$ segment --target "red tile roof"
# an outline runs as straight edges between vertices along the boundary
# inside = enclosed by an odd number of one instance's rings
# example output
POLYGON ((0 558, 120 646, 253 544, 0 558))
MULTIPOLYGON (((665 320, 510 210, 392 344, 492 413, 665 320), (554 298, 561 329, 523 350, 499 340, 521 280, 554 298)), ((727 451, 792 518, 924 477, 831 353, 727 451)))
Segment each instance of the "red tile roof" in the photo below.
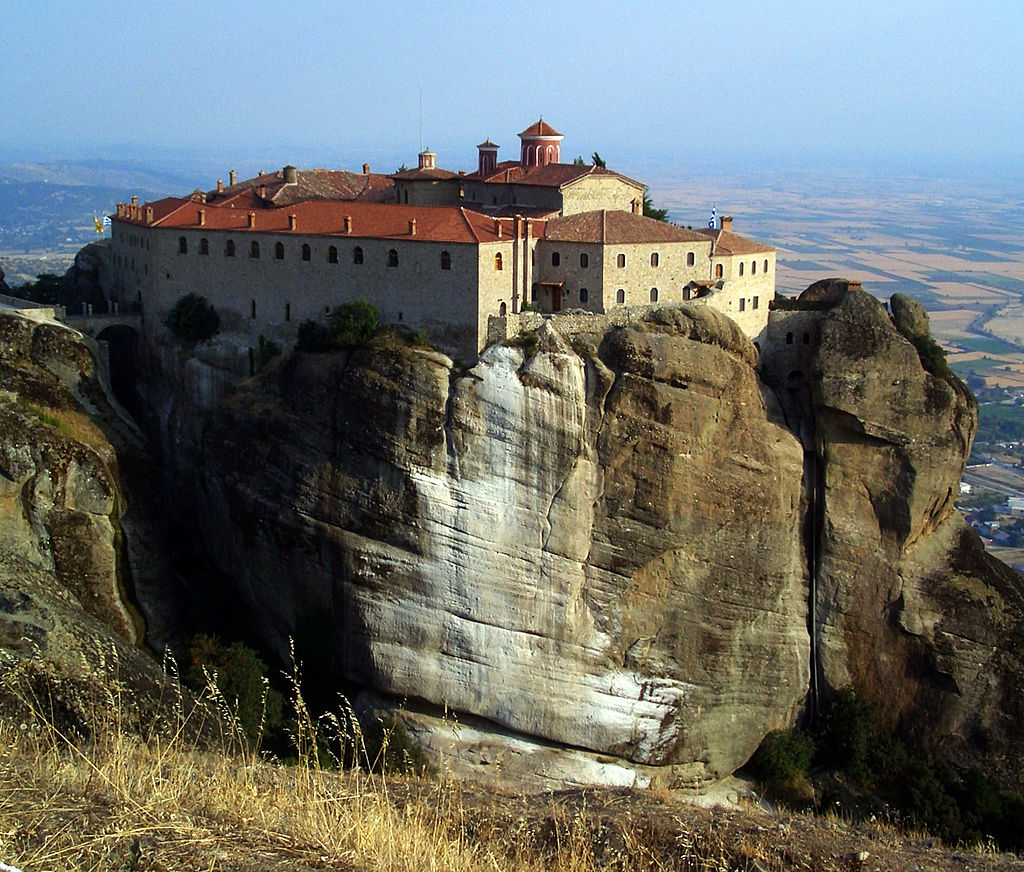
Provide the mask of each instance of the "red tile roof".
POLYGON ((498 163, 494 171, 483 177, 477 171, 464 177, 472 181, 480 181, 490 184, 519 184, 561 188, 577 182, 586 177, 599 175, 617 177, 643 189, 643 184, 639 182, 607 168, 590 165, 551 163, 541 166, 522 167, 519 161, 503 161, 498 163))
POLYGON ((417 168, 394 173, 389 177, 393 179, 412 180, 442 180, 460 177, 458 173, 434 167, 435 168, 417 168))
POLYGON ((706 236, 679 226, 624 211, 600 210, 551 219, 546 224, 545 239, 556 241, 614 244, 624 244, 658 242, 707 242, 706 236))
POLYGON ((388 175, 355 173, 339 170, 314 169, 310 170, 296 170, 297 182, 289 184, 284 181, 283 171, 266 173, 225 188, 221 193, 215 190, 207 192, 207 202, 221 202, 233 196, 251 191, 257 194, 262 186, 266 186, 266 198, 275 205, 284 206, 308 200, 367 200, 375 202, 383 202, 393 198, 393 185, 388 175))
POLYGON ((540 119, 518 135, 521 137, 531 137, 535 136, 552 137, 562 137, 563 135, 541 119, 540 119))
POLYGON ((477 146, 478 149, 484 148, 491 149, 491 148, 496 149, 500 147, 488 138, 477 146))
MULTIPOLYGON (((514 237, 513 219, 489 216, 460 207, 434 206, 412 206, 355 201, 348 202, 313 200, 282 207, 253 209, 198 202, 183 198, 167 198, 151 204, 154 217, 153 226, 194 230, 201 228, 212 231, 292 233, 299 235, 319 235, 355 238, 380 238, 438 242, 492 242, 514 237), (248 211, 255 211, 255 228, 248 227, 248 211), (289 230, 290 215, 296 216, 296 230, 289 230), (201 208, 205 213, 205 223, 200 226, 198 213, 201 208), (351 233, 345 231, 345 217, 351 218, 351 233), (416 235, 410 234, 409 223, 416 220, 416 235), (501 227, 501 236, 497 231, 496 223, 501 227)), ((543 221, 532 223, 533 236, 540 237, 543 233, 543 221)), ((114 216, 113 220, 142 225, 147 222, 114 216)))
POLYGON ((739 255, 775 252, 775 247, 720 229, 703 228, 698 231, 703 237, 715 240, 715 253, 725 255, 739 255))

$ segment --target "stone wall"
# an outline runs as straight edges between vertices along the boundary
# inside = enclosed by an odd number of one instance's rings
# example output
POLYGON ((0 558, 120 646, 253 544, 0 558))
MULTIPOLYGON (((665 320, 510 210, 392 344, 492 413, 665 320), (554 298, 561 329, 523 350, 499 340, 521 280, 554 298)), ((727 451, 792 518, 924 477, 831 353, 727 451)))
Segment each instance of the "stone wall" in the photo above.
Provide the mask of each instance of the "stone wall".
POLYGON ((610 175, 589 175, 565 187, 562 192, 562 215, 569 215, 603 209, 631 212, 634 200, 642 202, 643 186, 629 182, 619 177, 610 175))

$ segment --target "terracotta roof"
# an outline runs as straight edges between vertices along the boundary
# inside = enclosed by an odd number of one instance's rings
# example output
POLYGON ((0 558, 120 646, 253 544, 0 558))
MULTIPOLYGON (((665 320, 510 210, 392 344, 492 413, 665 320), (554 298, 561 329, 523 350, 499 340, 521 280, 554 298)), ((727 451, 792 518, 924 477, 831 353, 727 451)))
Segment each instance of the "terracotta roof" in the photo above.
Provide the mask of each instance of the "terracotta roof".
POLYGON ((645 187, 639 182, 607 168, 590 165, 551 163, 541 166, 523 168, 519 161, 503 161, 498 164, 493 172, 483 177, 477 171, 464 177, 473 181, 482 181, 489 184, 519 184, 561 188, 577 182, 589 176, 599 175, 617 177, 633 184, 640 188, 645 187))
POLYGON ((774 252, 775 247, 720 229, 703 228, 698 231, 703 237, 715 240, 715 252, 725 255, 739 255, 774 252))
MULTIPOLYGON (((493 242, 514 236, 514 221, 508 218, 499 219, 463 208, 442 206, 412 206, 355 201, 348 202, 313 200, 282 207, 255 208, 255 228, 248 228, 249 209, 208 203, 204 204, 186 198, 167 198, 153 203, 154 226, 178 229, 243 232, 265 232, 301 235, 320 235, 353 238, 382 238, 437 242, 493 242), (345 233, 345 217, 351 217, 352 233, 345 233), (289 230, 290 215, 296 215, 296 230, 289 230), (416 234, 409 234, 409 221, 416 220, 416 234), (200 226, 198 212, 202 208, 205 212, 205 223, 200 226), (496 222, 501 226, 501 236, 497 234, 496 222)), ((533 235, 539 237, 543 234, 543 221, 532 225, 533 235)), ((114 216, 113 220, 142 225, 147 222, 114 216)))
POLYGON ((545 239, 556 241, 616 244, 659 242, 705 242, 708 238, 701 234, 676 225, 624 211, 600 210, 551 219, 546 224, 545 239))
POLYGON ((383 202, 393 198, 393 186, 389 176, 380 174, 366 174, 337 170, 296 170, 297 183, 285 183, 282 171, 263 174, 227 187, 221 193, 215 190, 207 192, 207 201, 220 203, 234 196, 248 192, 258 193, 261 186, 266 186, 266 198, 275 205, 284 206, 308 200, 367 200, 375 202, 383 202))
POLYGON ((438 168, 417 168, 394 173, 389 177, 393 179, 412 180, 420 179, 431 180, 440 180, 460 177, 458 173, 438 168))
POLYGON ((496 149, 500 147, 488 138, 477 146, 478 149, 485 148, 491 148, 496 149))
POLYGON ((563 135, 541 119, 540 119, 518 135, 521 137, 531 137, 535 136, 552 137, 562 137, 563 135))

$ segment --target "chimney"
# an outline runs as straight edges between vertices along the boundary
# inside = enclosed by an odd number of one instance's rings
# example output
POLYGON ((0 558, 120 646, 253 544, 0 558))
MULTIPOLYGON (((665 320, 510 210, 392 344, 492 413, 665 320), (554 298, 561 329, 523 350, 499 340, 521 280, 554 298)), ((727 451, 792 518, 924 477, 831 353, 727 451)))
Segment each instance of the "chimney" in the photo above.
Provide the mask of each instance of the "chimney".
POLYGON ((494 220, 494 230, 495 234, 498 238, 502 238, 502 227, 500 219, 496 218, 494 220))
POLYGON ((125 217, 126 205, 122 201, 117 204, 117 217, 125 217))
POLYGON ((297 215, 293 213, 288 215, 288 226, 289 230, 294 231, 297 229, 297 215))
POLYGON ((250 210, 248 213, 248 228, 255 228, 256 222, 256 213, 250 210))
POLYGON ((351 234, 352 230, 352 218, 349 214, 344 217, 344 232, 347 234, 351 234))
POLYGON ((411 218, 408 223, 409 227, 409 233, 412 237, 416 235, 416 228, 417 222, 415 218, 411 218))
POLYGON ((154 220, 154 211, 152 205, 146 205, 145 210, 145 220, 147 224, 152 224, 154 220))
POLYGON ((234 186, 237 182, 237 173, 234 169, 229 172, 229 185, 234 186))
POLYGON ((134 207, 138 205, 138 196, 134 194, 131 198, 131 203, 134 207))
POLYGON ((206 209, 198 209, 197 212, 197 221, 200 226, 204 226, 206 222, 206 209))
POLYGON ((732 230, 733 219, 732 216, 721 216, 720 222, 721 230, 731 232, 732 230))
POLYGON ((266 184, 261 184, 259 187, 259 196, 262 200, 266 198, 267 188, 266 184))
POLYGON ((223 179, 217 179, 217 193, 223 193, 224 187, 223 179))
POLYGON ((297 168, 292 165, 288 165, 283 168, 283 179, 286 184, 297 184, 297 168))
POLYGON ((364 175, 368 175, 370 172, 370 164, 365 162, 362 166, 362 171, 364 175))

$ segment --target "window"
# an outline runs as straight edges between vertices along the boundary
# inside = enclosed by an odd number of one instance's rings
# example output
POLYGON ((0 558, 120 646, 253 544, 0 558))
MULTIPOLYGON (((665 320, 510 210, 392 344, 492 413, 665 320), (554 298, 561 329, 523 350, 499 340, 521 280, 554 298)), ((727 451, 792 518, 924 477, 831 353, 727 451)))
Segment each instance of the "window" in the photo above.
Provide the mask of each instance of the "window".
POLYGON ((789 345, 793 344, 793 333, 791 332, 787 332, 786 337, 786 344, 789 345))
POLYGON ((759 307, 759 297, 755 295, 752 299, 752 309, 757 310, 759 307))
POLYGON ((659 294, 658 290, 655 286, 650 289, 650 302, 657 302, 659 294))
POLYGON ((745 309, 745 305, 746 301, 744 298, 740 298, 739 301, 739 311, 744 313, 745 309))
POLYGON ((651 267, 659 267, 659 253, 653 251, 650 256, 650 263, 651 267))
POLYGON ((624 268, 626 265, 626 257, 624 253, 620 253, 617 257, 617 268, 624 268))
POLYGON ((250 318, 255 320, 256 316, 256 302, 254 299, 249 302, 251 302, 250 309, 250 318))
POLYGON ((587 288, 581 288, 579 294, 580 298, 580 302, 584 303, 588 301, 589 293, 587 288))
POLYGON ((284 260, 284 246, 282 242, 277 242, 275 245, 275 252, 274 256, 276 260, 284 260))
POLYGON ((302 249, 301 256, 303 261, 307 262, 311 261, 311 248, 309 244, 303 244, 302 249))
POLYGON ((503 268, 502 254, 499 252, 494 255, 494 269, 497 271, 501 271, 503 268))
POLYGON ((751 273, 752 275, 756 274, 756 272, 757 266, 756 261, 752 261, 751 264, 751 273))
POLYGON ((201 238, 200 242, 199 255, 209 255, 209 242, 207 238, 201 238))
POLYGON ((587 253, 581 253, 579 258, 580 268, 588 268, 589 264, 589 257, 587 253))
POLYGON ((683 301, 689 301, 691 298, 691 289, 688 287, 684 287, 682 290, 682 295, 681 297, 683 301))
POLYGON ((230 239, 226 241, 225 248, 225 257, 235 257, 235 244, 233 240, 230 239))
POLYGON ((327 257, 327 262, 333 264, 338 264, 338 251, 337 247, 332 245, 328 248, 327 257))
POLYGON ((558 267, 560 264, 560 253, 556 251, 557 252, 552 252, 551 257, 551 263, 553 267, 558 267))
POLYGON ((624 304, 625 300, 625 294, 624 289, 619 288, 616 292, 616 304, 624 304))
POLYGON ((184 236, 180 236, 178 242, 179 246, 178 250, 179 254, 186 254, 188 249, 187 248, 187 240, 184 236))
POLYGON ((695 253, 691 251, 687 253, 686 262, 687 266, 695 266, 695 253))
POLYGON ((360 246, 356 246, 353 250, 353 264, 358 265, 363 264, 364 260, 363 250, 360 246))
POLYGON ((804 345, 805 345, 809 344, 810 338, 809 332, 804 332, 803 335, 802 340, 804 345))
POLYGON ((290 303, 285 303, 285 310, 284 321, 291 321, 291 308, 290 303))
POLYGON ((254 240, 250 245, 249 257, 252 259, 258 259, 260 256, 260 247, 259 242, 254 240))
POLYGON ((440 259, 440 265, 441 269, 446 271, 451 269, 451 254, 446 250, 441 252, 440 259))
POLYGON ((389 249, 387 257, 387 264, 389 268, 394 268, 398 266, 398 252, 394 249, 389 249))
POLYGON ((742 277, 744 274, 744 263, 740 261, 738 268, 738 275, 742 277))
POLYGON ((531 290, 531 302, 536 302, 538 299, 538 283, 533 283, 531 290))
POLYGON ((505 302, 501 302, 499 308, 499 314, 501 317, 505 317, 507 313, 507 306, 505 302))
POLYGON ((769 262, 766 258, 763 262, 763 271, 764 273, 768 273, 769 269, 769 262))
POLYGON ((715 270, 715 276, 720 279, 723 278, 723 272, 724 272, 722 264, 717 264, 715 270))

